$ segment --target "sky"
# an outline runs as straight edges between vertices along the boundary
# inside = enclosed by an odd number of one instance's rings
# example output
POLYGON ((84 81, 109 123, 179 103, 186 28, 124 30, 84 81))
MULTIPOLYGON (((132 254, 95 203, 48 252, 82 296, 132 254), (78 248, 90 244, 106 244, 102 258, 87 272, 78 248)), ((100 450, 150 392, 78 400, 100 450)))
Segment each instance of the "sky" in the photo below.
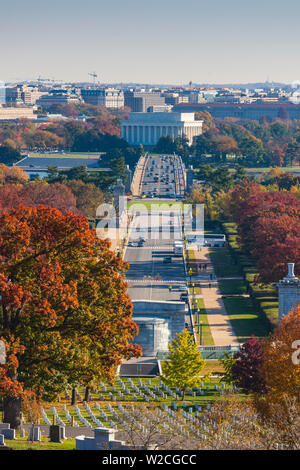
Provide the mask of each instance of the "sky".
POLYGON ((90 72, 96 72, 101 83, 129 82, 184 85, 191 81, 195 83, 242 83, 271 81, 291 83, 300 79, 299 51, 300 39, 300 0, 186 0, 32 0, 9 0, 2 3, 0 10, 0 79, 7 82, 41 77, 67 81, 91 81, 90 72))

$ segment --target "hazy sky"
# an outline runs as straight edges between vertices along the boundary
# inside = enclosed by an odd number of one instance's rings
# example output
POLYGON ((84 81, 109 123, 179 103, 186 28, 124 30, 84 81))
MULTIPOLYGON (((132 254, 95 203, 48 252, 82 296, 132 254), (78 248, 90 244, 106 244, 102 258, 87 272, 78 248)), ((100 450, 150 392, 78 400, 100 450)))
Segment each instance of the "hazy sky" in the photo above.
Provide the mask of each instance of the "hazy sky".
POLYGON ((186 0, 8 0, 2 3, 0 10, 0 80, 9 81, 41 77, 59 79, 67 81, 87 81, 89 72, 96 71, 102 82, 131 82, 186 84, 191 80, 195 83, 249 82, 271 80, 289 83, 300 79, 299 50, 300 42, 300 0, 186 0))

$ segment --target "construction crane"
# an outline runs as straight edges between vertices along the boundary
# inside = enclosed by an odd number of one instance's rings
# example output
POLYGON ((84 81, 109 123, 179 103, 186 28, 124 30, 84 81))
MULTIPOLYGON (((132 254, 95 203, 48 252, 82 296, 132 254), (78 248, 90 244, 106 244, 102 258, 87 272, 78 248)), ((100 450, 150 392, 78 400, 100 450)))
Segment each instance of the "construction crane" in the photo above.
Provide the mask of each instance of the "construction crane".
POLYGON ((93 77, 93 84, 95 88, 96 80, 96 79, 98 76, 96 72, 92 72, 87 74, 92 77, 93 77))

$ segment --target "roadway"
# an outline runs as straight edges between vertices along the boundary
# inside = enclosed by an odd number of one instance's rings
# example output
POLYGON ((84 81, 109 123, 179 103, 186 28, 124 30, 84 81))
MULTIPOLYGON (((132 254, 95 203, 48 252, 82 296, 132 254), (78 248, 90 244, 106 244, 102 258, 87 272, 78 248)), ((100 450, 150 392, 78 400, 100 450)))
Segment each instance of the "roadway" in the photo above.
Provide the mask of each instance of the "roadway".
POLYGON ((144 170, 144 174, 141 186, 141 195, 147 197, 161 197, 170 198, 183 197, 184 193, 184 189, 182 186, 183 177, 182 172, 182 165, 181 158, 176 155, 154 155, 150 154, 144 170))
MULTIPOLYGON (((130 265, 126 275, 126 279, 129 285, 128 292, 132 300, 180 301, 180 296, 182 292, 178 287, 186 285, 186 277, 183 257, 174 256, 173 251, 174 240, 182 240, 182 217, 181 212, 179 208, 167 210, 138 211, 134 211, 134 218, 130 228, 130 235, 124 258, 130 265), (171 263, 164 262, 166 257, 171 257, 171 263), (140 238, 144 239, 143 245, 138 247, 140 238), (171 285, 173 290, 168 290, 171 285)), ((166 156, 150 155, 144 173, 141 192, 147 197, 164 198, 170 198, 170 203, 176 202, 175 195, 182 195, 174 192, 179 186, 178 176, 181 170, 179 157, 172 155, 166 156)), ((191 328, 189 313, 186 314, 186 325, 191 328)))

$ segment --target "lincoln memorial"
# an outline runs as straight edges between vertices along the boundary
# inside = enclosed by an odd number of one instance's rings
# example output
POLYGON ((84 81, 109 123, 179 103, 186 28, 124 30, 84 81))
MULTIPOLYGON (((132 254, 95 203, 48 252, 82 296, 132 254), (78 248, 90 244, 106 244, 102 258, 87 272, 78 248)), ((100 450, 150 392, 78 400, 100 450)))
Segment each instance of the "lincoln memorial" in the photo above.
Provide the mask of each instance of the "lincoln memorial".
POLYGON ((200 120, 196 121, 194 117, 194 113, 160 112, 147 112, 143 113, 129 113, 129 120, 121 120, 121 137, 130 144, 135 145, 156 145, 161 136, 171 136, 175 138, 185 135, 191 145, 194 137, 202 134, 202 127, 203 121, 200 120))

